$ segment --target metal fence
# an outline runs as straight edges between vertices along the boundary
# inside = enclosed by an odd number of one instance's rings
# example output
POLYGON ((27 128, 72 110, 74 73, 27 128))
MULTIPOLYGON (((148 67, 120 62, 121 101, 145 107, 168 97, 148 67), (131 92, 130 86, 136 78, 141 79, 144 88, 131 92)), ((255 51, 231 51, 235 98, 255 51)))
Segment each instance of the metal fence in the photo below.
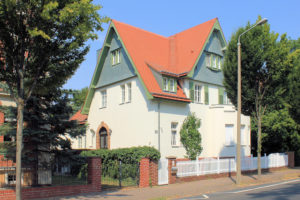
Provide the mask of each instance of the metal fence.
MULTIPOLYGON (((190 161, 177 161, 177 169, 178 167, 177 175, 178 177, 197 176, 209 174, 214 174, 225 173, 236 172, 236 162, 235 158, 220 159, 206 158, 206 159, 190 161)), ((286 166, 288 165, 288 156, 283 153, 275 153, 268 156, 264 155, 261 159, 261 166, 263 169, 270 168, 286 166)), ((251 157, 243 157, 241 160, 241 171, 253 170, 257 170, 257 157, 251 157)))
POLYGON ((122 187, 135 186, 139 185, 139 163, 137 162, 128 162, 128 163, 117 160, 112 160, 108 161, 104 160, 102 163, 102 176, 101 178, 102 188, 106 189, 109 188, 118 188, 122 187))
MULTIPOLYGON (((85 159, 80 164, 76 163, 72 164, 72 163, 64 164, 56 162, 52 163, 49 167, 41 167, 37 168, 29 167, 22 167, 22 187, 52 186, 61 185, 80 185, 87 184, 87 163, 85 159)), ((2 157, 0 160, 0 188, 10 188, 15 187, 16 183, 16 169, 15 164, 13 161, 6 159, 2 157)))

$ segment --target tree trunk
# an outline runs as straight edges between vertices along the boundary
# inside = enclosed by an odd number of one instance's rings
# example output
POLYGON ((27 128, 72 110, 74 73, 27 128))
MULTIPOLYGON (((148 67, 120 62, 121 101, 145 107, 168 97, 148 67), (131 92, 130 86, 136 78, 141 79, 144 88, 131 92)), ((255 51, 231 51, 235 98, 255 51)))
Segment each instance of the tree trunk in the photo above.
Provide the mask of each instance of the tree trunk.
POLYGON ((22 168, 22 163, 21 165, 23 142, 23 121, 24 115, 23 117, 24 109, 24 100, 20 98, 18 99, 17 108, 17 141, 16 152, 16 200, 20 200, 22 199, 21 194, 22 168))
POLYGON ((261 146, 262 148, 261 143, 261 115, 260 110, 259 108, 259 112, 257 116, 258 118, 257 122, 258 130, 257 145, 257 164, 258 174, 258 178, 262 177, 261 176, 261 146))

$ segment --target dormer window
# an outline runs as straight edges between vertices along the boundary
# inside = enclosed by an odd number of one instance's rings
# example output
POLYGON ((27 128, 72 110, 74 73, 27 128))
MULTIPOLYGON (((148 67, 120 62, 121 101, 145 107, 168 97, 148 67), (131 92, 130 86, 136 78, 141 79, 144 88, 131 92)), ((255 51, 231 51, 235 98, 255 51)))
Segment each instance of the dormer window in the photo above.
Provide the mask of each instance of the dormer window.
POLYGON ((120 49, 113 50, 111 53, 111 61, 112 65, 114 65, 119 64, 121 60, 120 55, 121 49, 119 48, 120 49))
POLYGON ((164 77, 163 78, 163 91, 168 92, 176 92, 176 80, 174 78, 164 77))
POLYGON ((222 66, 222 58, 223 60, 222 56, 215 54, 211 53, 207 53, 206 56, 206 66, 209 68, 220 70, 221 70, 222 66))

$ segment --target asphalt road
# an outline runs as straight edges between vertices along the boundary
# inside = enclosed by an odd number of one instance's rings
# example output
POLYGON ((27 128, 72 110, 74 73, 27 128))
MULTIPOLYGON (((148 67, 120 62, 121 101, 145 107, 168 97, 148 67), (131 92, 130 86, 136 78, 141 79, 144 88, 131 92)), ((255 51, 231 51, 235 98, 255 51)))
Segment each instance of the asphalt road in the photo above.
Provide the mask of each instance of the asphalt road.
POLYGON ((242 188, 238 190, 221 192, 208 194, 203 194, 203 195, 185 198, 177 199, 180 200, 200 200, 204 199, 213 200, 257 200, 255 199, 264 200, 300 200, 300 179, 293 179, 295 180, 286 181, 278 183, 256 186, 252 187, 242 188))

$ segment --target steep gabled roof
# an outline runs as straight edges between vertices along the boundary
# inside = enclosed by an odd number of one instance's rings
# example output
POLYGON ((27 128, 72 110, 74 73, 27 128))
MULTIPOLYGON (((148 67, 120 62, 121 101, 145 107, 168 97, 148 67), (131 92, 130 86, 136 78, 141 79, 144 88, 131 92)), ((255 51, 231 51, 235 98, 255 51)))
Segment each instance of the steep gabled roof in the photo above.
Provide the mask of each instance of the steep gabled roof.
POLYGON ((104 57, 108 50, 110 34, 116 33, 117 34, 130 61, 147 94, 148 98, 158 98, 169 99, 177 101, 190 102, 190 101, 185 94, 181 85, 177 84, 177 93, 169 93, 163 92, 153 74, 151 68, 162 74, 174 77, 188 76, 192 77, 196 65, 214 29, 220 30, 224 45, 226 42, 217 18, 215 18, 206 22, 176 34, 169 37, 164 37, 118 21, 112 19, 103 47, 108 49, 101 52, 100 58, 96 68, 90 88, 88 96, 83 109, 83 113, 87 114, 94 91, 94 86, 98 79, 102 69, 101 62, 101 56, 104 57))
POLYGON ((79 124, 85 124, 88 117, 88 115, 84 114, 81 113, 82 110, 81 109, 75 113, 70 119, 70 121, 74 120, 78 121, 79 124))

